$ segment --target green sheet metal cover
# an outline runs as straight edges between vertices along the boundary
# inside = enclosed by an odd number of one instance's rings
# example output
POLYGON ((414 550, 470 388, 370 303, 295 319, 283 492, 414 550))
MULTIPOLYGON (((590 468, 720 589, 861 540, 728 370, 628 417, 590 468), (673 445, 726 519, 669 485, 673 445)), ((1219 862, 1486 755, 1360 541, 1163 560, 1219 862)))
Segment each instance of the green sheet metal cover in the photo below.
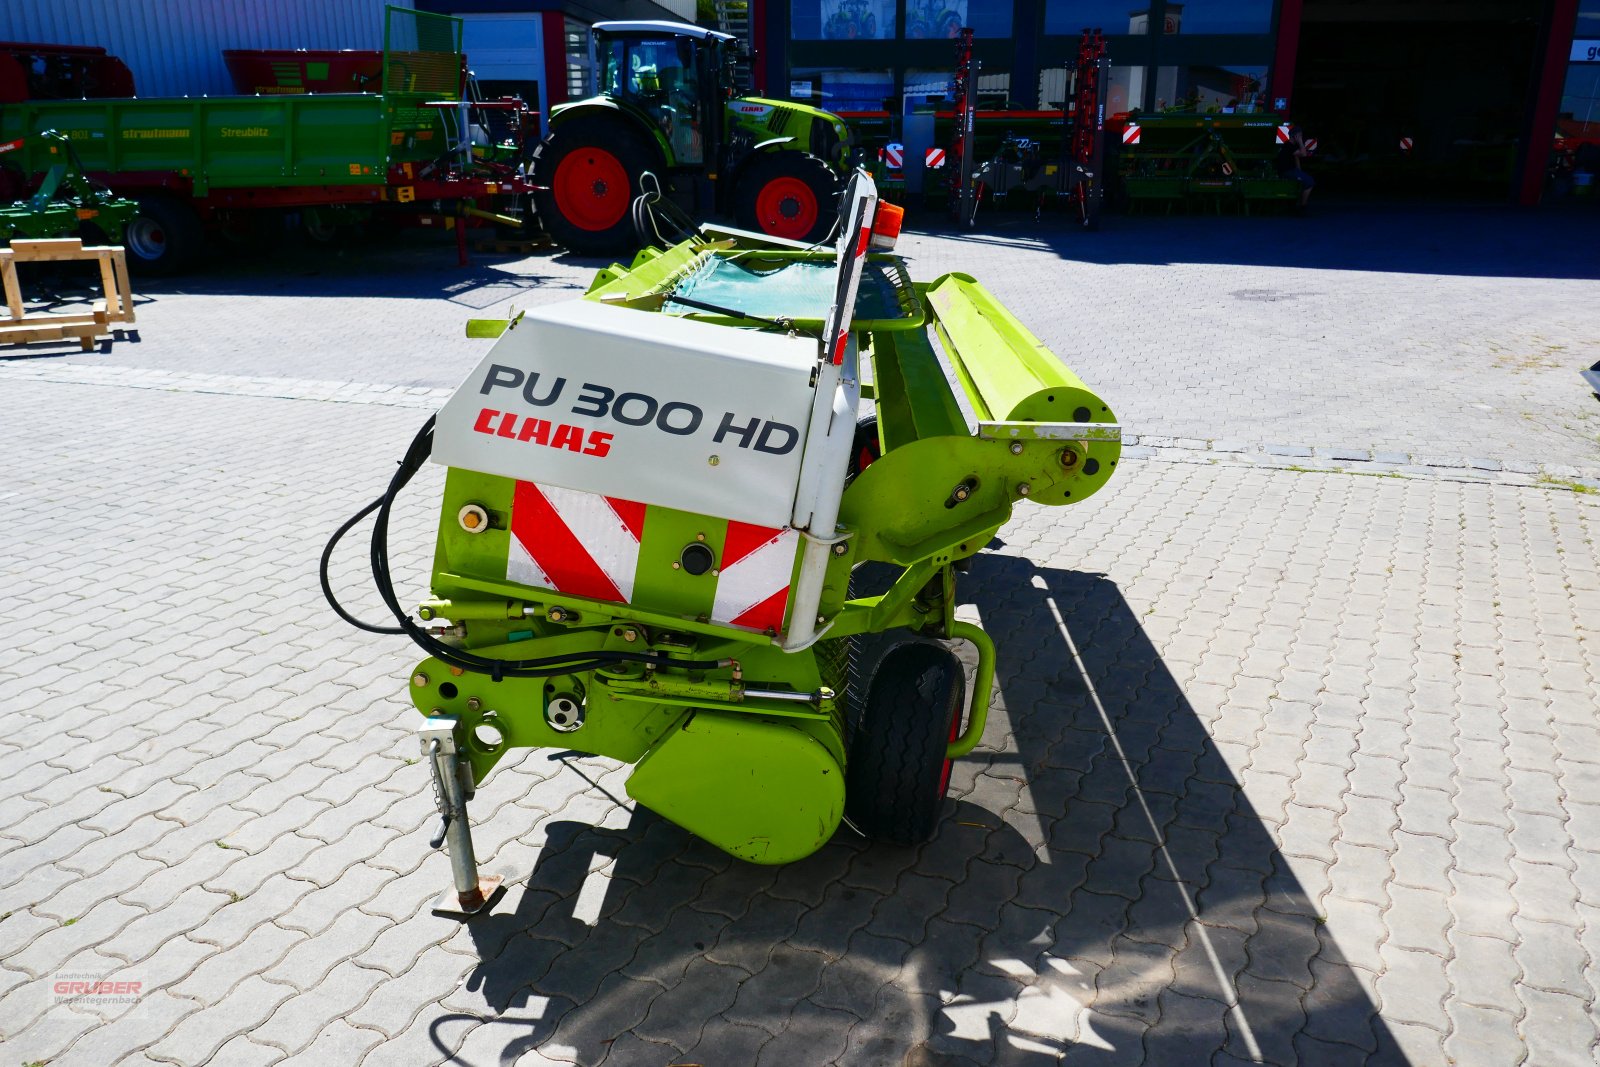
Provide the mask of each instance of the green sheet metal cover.
MULTIPOLYGON (((700 268, 680 282, 665 304, 668 312, 696 314, 699 309, 678 302, 673 298, 680 296, 761 317, 795 320, 822 320, 833 297, 837 271, 831 259, 793 260, 773 268, 773 260, 710 256, 700 268)), ((858 320, 883 320, 903 317, 895 280, 884 264, 869 261, 860 285, 854 318, 858 320)))

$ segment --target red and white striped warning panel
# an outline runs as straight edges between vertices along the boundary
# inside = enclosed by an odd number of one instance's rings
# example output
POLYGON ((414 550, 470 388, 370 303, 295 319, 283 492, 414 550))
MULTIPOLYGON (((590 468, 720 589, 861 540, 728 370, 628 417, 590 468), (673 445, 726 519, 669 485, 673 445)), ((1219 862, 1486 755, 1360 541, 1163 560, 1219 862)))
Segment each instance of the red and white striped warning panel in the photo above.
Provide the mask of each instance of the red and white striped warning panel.
POLYGON ((1399 142, 1400 151, 1407 152, 1411 151, 1414 146, 1414 140, 1410 137, 1402 137, 1399 142))
POLYGON ((1276 143, 1281 144, 1288 144, 1291 139, 1291 125, 1284 124, 1276 127, 1276 143))
MULTIPOLYGON (((514 488, 509 531, 506 577, 515 583, 598 600, 632 603, 648 511, 646 504, 561 487, 517 481, 514 488)), ((782 629, 801 535, 796 531, 729 520, 715 578, 711 622, 774 633, 782 629)))
POLYGON ((1136 123, 1129 123, 1124 126, 1121 136, 1121 141, 1123 145, 1136 145, 1140 143, 1141 137, 1141 127, 1136 123))
POLYGON ((925 167, 930 169, 935 168, 942 168, 945 164, 946 154, 944 149, 940 148, 928 148, 925 154, 925 167))
POLYGON ((4 153, 19 149, 23 146, 23 139, 17 139, 7 142, 0 142, 0 153, 4 153))
POLYGON ((590 598, 625 603, 632 598, 646 508, 645 504, 564 488, 518 481, 514 491, 507 565, 507 580, 590 598))
POLYGON ((881 153, 881 158, 888 167, 898 169, 903 167, 904 144, 892 143, 885 146, 881 153))
POLYGON ((791 529, 776 529, 737 522, 729 522, 712 613, 712 621, 753 629, 777 631, 781 629, 790 591, 790 581, 799 544, 799 534, 791 529))
POLYGON ((1308 154, 1316 152, 1318 143, 1315 138, 1307 138, 1304 142, 1305 149, 1308 154))

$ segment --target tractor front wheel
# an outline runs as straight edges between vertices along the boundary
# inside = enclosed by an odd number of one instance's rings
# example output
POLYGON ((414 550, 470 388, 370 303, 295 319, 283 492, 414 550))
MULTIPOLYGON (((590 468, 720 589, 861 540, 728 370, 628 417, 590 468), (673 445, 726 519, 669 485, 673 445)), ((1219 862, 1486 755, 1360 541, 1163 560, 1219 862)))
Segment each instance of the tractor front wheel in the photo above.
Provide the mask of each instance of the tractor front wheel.
POLYGON ((638 246, 630 210, 639 190, 640 174, 659 167, 648 148, 632 129, 615 120, 584 117, 573 118, 555 129, 533 154, 533 181, 544 189, 535 193, 539 219, 555 242, 576 253, 600 255, 622 253, 638 246))
POLYGON ((919 642, 899 645, 886 653, 877 668, 849 750, 846 785, 846 812, 853 825, 872 838, 908 845, 923 842, 933 835, 949 783, 951 762, 945 757, 948 743, 958 734, 965 701, 965 677, 959 660, 941 645, 919 642))
POLYGON ((778 150, 760 156, 751 163, 739 180, 735 193, 735 208, 740 227, 778 237, 814 243, 826 239, 834 226, 840 189, 839 178, 822 159, 805 152, 778 150))

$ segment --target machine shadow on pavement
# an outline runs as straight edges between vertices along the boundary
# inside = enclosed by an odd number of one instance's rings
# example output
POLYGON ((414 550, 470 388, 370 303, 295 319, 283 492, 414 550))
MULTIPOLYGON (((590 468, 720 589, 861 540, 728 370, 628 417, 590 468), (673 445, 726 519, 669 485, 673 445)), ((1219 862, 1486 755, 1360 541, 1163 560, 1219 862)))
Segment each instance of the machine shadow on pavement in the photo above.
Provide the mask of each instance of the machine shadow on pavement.
MULTIPOLYGON (((999 689, 982 748, 957 767, 937 837, 917 850, 867 844, 846 826, 818 854, 782 868, 741 864, 639 807, 620 828, 597 827, 559 814, 549 825, 538 860, 512 910, 476 919, 466 926, 480 960, 464 983, 497 1014, 505 1064, 537 1047, 580 1064, 899 1065, 1137 1063, 1406 1064, 1306 892, 1114 583, 1104 576, 1041 568, 1003 549, 976 557, 960 593, 997 639, 999 689), (602 871, 604 900, 590 898, 602 871)), ((620 798, 620 775, 587 758, 568 764, 593 780, 592 796, 620 798)), ((434 1020, 434 1040, 446 1062, 468 1063, 451 1055, 447 1015, 434 1020)))

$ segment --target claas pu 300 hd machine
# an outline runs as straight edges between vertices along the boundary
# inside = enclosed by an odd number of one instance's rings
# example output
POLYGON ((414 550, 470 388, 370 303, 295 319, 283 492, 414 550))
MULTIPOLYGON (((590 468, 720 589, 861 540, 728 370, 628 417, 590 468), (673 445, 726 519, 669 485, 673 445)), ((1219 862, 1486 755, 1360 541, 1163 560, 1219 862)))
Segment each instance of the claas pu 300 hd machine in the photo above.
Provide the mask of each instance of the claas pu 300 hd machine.
POLYGON ((1087 499, 1112 476, 1121 438, 1111 410, 972 278, 958 273, 915 284, 891 249, 901 216, 859 171, 845 191, 831 248, 706 227, 694 239, 600 272, 587 295, 475 328, 499 340, 415 440, 385 493, 334 534, 322 561, 360 517, 376 511, 370 553, 375 581, 397 625, 368 628, 407 635, 429 653, 408 679, 441 817, 434 847, 448 840, 456 895, 443 910, 469 913, 483 906, 498 881, 478 877, 465 804, 511 749, 540 746, 594 753, 635 765, 626 790, 638 802, 740 859, 770 865, 801 859, 825 844, 844 818, 868 836, 906 844, 928 838, 938 822, 952 761, 972 751, 984 730, 994 672, 995 648, 980 627, 954 618, 956 573, 1006 523, 1019 499, 1057 506, 1087 499), (395 598, 386 540, 395 497, 428 457, 447 467, 429 599, 411 615, 395 598), (851 645, 858 635, 894 633, 871 677, 852 677, 851 645), (895 575, 884 591, 862 596, 851 575, 866 563, 895 575), (950 640, 972 644, 977 663, 970 703, 950 640), (930 326, 954 374, 947 378, 930 337, 930 326), (970 427, 951 378, 977 423, 970 427))

